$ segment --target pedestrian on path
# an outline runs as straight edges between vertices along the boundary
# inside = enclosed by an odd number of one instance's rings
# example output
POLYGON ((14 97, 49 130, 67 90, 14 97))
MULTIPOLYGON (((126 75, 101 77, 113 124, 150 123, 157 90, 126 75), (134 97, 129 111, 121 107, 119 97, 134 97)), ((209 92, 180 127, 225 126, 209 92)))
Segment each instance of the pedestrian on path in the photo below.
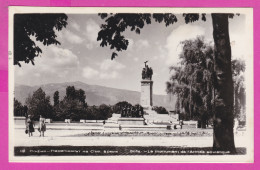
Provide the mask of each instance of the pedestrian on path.
POLYGON ((36 130, 34 130, 34 126, 35 126, 33 121, 30 114, 29 116, 28 114, 26 129, 29 135, 30 136, 28 137, 33 136, 33 132, 36 130))
POLYGON ((43 136, 44 138, 44 132, 46 131, 46 127, 45 120, 40 114, 39 124, 39 128, 38 129, 40 133, 40 137, 43 136))

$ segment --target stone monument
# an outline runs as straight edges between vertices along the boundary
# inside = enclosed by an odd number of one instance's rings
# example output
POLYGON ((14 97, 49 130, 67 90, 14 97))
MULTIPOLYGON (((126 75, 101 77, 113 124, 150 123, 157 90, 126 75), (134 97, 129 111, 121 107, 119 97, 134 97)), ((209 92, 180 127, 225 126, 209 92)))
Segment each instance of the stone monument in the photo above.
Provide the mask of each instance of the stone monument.
POLYGON ((147 65, 147 63, 148 61, 145 62, 145 66, 142 71, 141 89, 141 99, 140 103, 142 107, 146 109, 150 109, 153 105, 153 83, 152 78, 153 72, 152 68, 147 65))

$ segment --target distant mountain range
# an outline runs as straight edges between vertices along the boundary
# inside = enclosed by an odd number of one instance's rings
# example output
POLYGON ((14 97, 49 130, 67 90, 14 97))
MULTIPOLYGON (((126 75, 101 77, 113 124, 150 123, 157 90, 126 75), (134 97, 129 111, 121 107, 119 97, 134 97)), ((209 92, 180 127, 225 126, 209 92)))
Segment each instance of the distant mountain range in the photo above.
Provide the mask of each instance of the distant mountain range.
MULTIPOLYGON (((77 89, 81 89, 85 91, 86 95, 86 102, 90 105, 97 105, 104 104, 111 105, 115 104, 120 101, 127 101, 132 104, 136 104, 140 103, 140 92, 120 89, 112 88, 103 86, 86 84, 82 82, 77 81, 77 82, 54 83, 53 83, 36 86, 19 85, 15 85, 15 98, 19 101, 24 104, 27 97, 30 93, 32 95, 34 91, 41 87, 45 92, 48 97, 49 95, 51 99, 51 103, 53 103, 53 95, 55 91, 59 91, 60 101, 65 97, 66 91, 67 86, 73 86, 77 89)), ((162 106, 173 111, 176 99, 174 96, 162 95, 153 95, 153 100, 154 106, 162 106)))

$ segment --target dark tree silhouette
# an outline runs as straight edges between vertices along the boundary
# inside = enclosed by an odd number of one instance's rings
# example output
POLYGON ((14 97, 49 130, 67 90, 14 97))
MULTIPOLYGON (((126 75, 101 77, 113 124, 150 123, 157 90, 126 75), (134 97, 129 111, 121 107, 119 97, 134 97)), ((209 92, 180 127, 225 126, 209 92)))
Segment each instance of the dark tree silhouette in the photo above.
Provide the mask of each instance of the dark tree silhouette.
POLYGON ((27 113, 26 106, 23 106, 18 100, 14 98, 14 116, 26 116, 25 113, 27 113))
POLYGON ((76 91, 78 100, 84 104, 85 104, 86 94, 85 96, 85 91, 81 89, 80 89, 76 91))
POLYGON ((77 95, 76 90, 74 86, 68 86, 66 89, 66 96, 65 97, 72 100, 76 99, 77 95))
POLYGON ((54 102, 54 106, 57 106, 59 103, 59 92, 57 91, 55 91, 53 98, 54 102))
POLYGON ((63 14, 15 14, 14 17, 14 65, 18 65, 21 66, 20 62, 30 63, 31 62, 34 66, 34 58, 40 55, 42 51, 35 43, 31 38, 31 36, 35 36, 37 41, 43 42, 43 45, 60 44, 60 42, 56 40, 57 35, 55 34, 55 30, 60 31, 64 27, 66 27, 67 23, 67 15, 63 14))
POLYGON ((45 93, 42 89, 42 88, 37 89, 39 90, 34 91, 32 96, 28 96, 27 100, 26 98, 26 103, 28 107, 28 114, 30 114, 31 115, 33 119, 39 119, 40 114, 41 115, 45 118, 52 118, 53 114, 53 109, 51 104, 50 103, 50 98, 48 95, 47 97, 45 93))
MULTIPOLYGON (((234 143, 233 124, 233 87, 231 67, 231 50, 229 38, 228 18, 232 18, 235 14, 216 13, 211 14, 213 27, 213 36, 215 45, 214 68, 217 77, 216 82, 215 94, 216 96, 214 119, 214 138, 213 150, 220 150, 229 151, 232 153, 236 152, 234 143)), ((118 14, 99 14, 102 19, 105 19, 105 24, 101 24, 101 29, 98 34, 97 40, 101 41, 100 46, 109 46, 119 52, 123 50, 126 50, 129 43, 121 33, 125 31, 129 27, 131 31, 135 31, 138 35, 145 24, 150 24, 152 17, 157 22, 164 22, 166 26, 177 22, 176 15, 167 13, 165 14, 126 14, 122 13, 118 14)), ((206 14, 196 14, 183 14, 186 23, 197 22, 200 18, 206 22, 206 14)), ((114 59, 117 53, 113 51, 111 59, 114 59)))

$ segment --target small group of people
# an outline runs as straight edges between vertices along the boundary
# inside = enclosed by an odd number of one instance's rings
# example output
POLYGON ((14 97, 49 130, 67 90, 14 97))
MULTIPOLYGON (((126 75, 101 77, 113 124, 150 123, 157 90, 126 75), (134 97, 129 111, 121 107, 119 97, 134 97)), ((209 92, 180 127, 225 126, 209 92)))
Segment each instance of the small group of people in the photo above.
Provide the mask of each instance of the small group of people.
POLYGON ((140 106, 129 106, 125 107, 122 107, 120 110, 121 117, 143 117, 144 112, 142 107, 140 106))
MULTIPOLYGON (((26 123, 26 128, 25 133, 30 135, 29 136, 29 137, 33 136, 33 132, 35 132, 35 124, 33 120, 31 115, 28 115, 28 116, 25 123, 26 123)), ((40 115, 38 127, 38 131, 40 132, 40 137, 43 136, 44 138, 44 133, 46 130, 46 128, 45 119, 40 115)))

